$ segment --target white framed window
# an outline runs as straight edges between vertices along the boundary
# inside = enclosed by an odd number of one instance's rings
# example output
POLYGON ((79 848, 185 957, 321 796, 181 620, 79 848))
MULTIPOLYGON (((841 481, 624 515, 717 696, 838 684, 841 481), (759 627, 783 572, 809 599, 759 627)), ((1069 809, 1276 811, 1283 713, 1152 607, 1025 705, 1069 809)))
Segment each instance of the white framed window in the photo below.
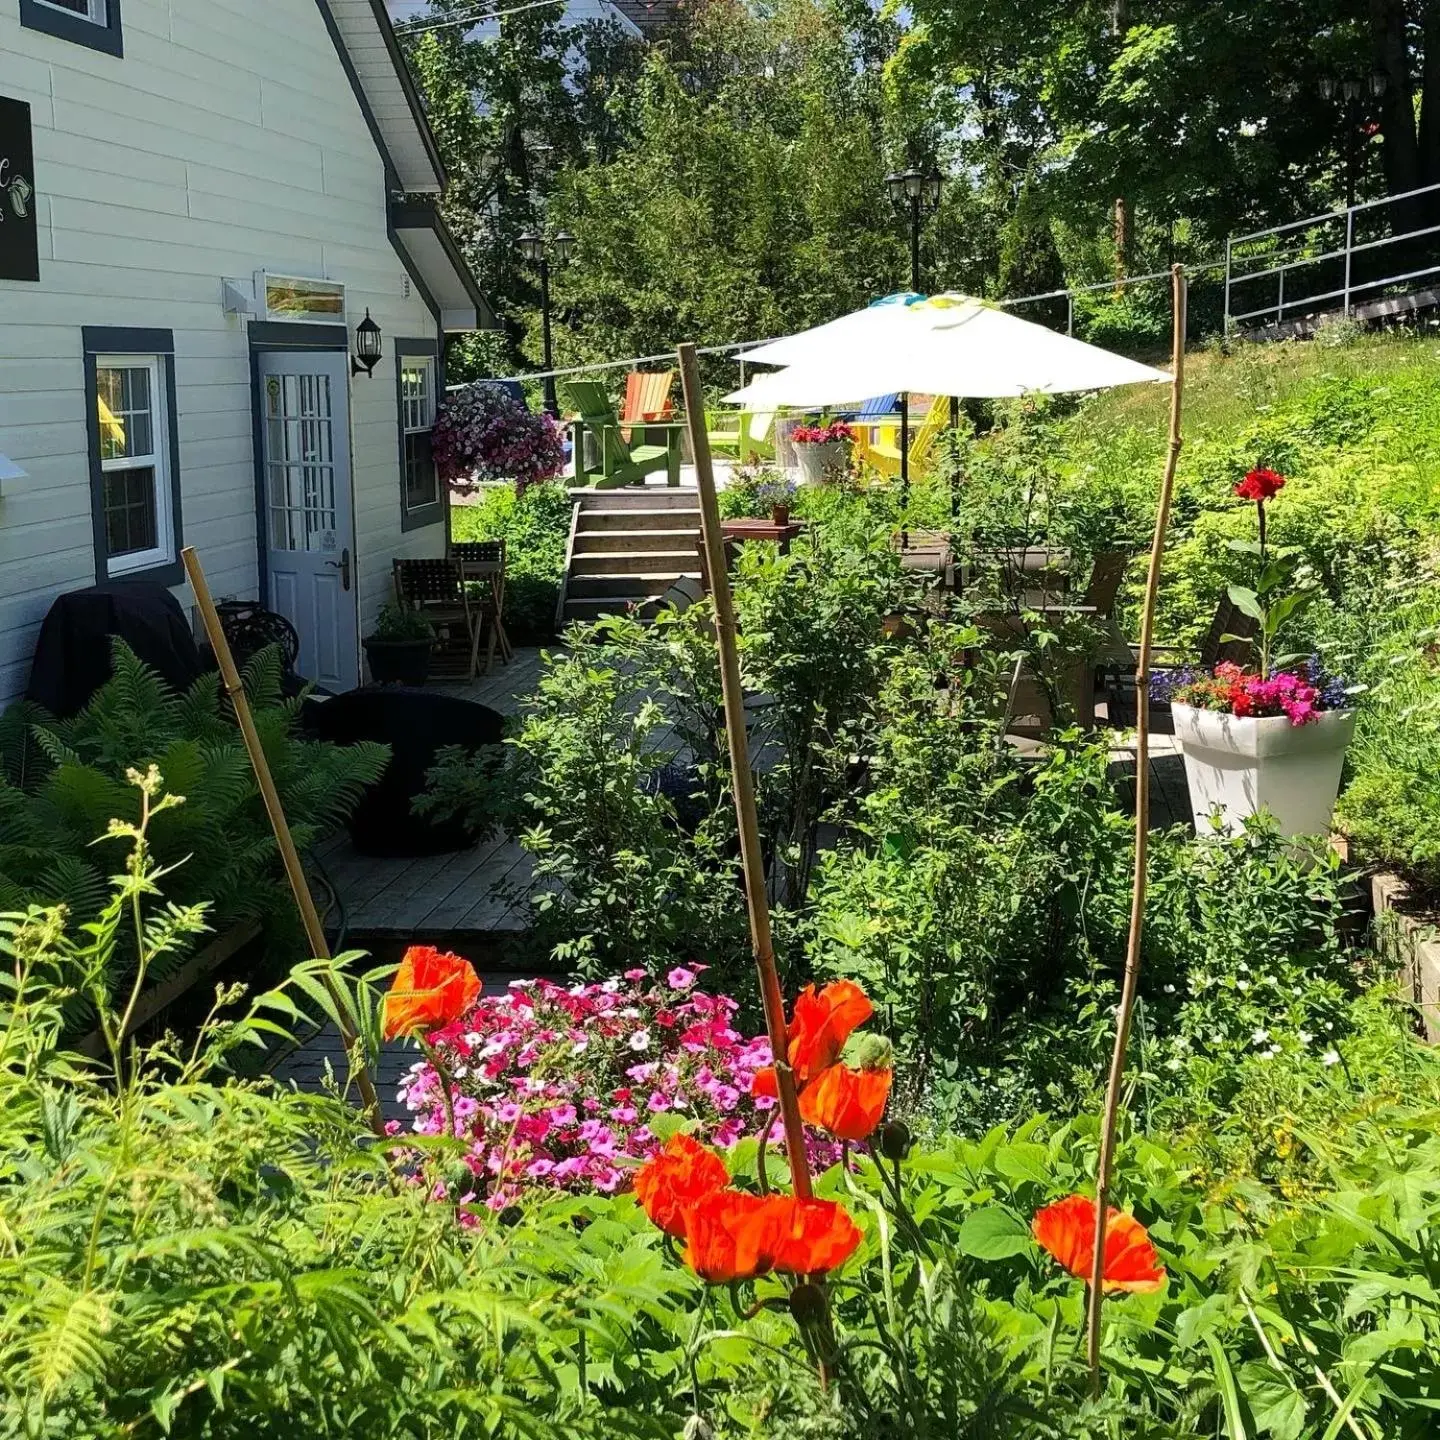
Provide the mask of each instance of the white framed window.
POLYGON ((107 25, 109 20, 108 0, 36 0, 37 3, 48 8, 62 11, 103 27, 107 25))
POLYGON ((436 357, 432 355, 408 355, 401 353, 398 357, 400 414, 402 436, 403 498, 405 513, 411 513, 439 506, 441 498, 439 482, 433 457, 431 440, 436 414, 436 357))
POLYGON ((166 368, 159 355, 101 354, 95 360, 99 487, 96 522, 109 577, 166 566, 176 559, 170 447, 170 412, 166 368))

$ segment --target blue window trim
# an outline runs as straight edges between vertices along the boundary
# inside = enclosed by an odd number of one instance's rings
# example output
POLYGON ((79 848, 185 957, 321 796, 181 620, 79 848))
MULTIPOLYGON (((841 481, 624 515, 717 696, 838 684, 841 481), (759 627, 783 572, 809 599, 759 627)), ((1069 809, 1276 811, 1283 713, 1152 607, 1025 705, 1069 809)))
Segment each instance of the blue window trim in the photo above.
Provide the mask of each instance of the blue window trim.
POLYGON ((120 58, 123 57, 123 39, 120 8, 121 0, 106 0, 107 21, 104 25, 35 0, 19 0, 19 13, 22 26, 120 58))
POLYGON ((110 579, 104 515, 104 488, 98 408, 97 356, 131 354, 158 355, 165 375, 166 402, 172 513, 173 560, 142 570, 126 570, 114 578, 118 581, 143 580, 169 585, 181 583, 186 577, 180 554, 183 544, 176 380, 173 331, 166 329, 85 326, 83 330, 85 397, 91 488, 91 502, 96 583, 103 583, 110 579))

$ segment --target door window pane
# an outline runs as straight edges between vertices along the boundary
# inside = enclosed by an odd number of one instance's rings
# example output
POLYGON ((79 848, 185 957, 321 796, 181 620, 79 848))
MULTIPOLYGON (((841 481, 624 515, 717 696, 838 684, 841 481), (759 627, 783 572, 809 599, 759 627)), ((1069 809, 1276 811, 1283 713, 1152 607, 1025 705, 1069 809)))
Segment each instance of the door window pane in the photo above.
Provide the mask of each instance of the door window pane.
POLYGON ((324 375, 294 373, 267 377, 265 443, 271 543, 273 549, 330 553, 339 548, 335 497, 334 436, 330 377, 324 375))

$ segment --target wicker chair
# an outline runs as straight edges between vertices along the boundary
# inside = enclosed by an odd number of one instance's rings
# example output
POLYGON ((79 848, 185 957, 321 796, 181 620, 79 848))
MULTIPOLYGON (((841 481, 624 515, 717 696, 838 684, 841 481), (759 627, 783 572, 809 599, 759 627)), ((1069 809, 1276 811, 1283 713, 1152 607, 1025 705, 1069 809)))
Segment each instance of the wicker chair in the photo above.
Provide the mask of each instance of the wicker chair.
POLYGON ((476 607, 472 604, 457 561, 450 559, 396 559, 392 562, 396 600, 402 605, 422 612, 433 624, 436 639, 434 673, 472 680, 476 677, 480 631, 476 619, 476 607))

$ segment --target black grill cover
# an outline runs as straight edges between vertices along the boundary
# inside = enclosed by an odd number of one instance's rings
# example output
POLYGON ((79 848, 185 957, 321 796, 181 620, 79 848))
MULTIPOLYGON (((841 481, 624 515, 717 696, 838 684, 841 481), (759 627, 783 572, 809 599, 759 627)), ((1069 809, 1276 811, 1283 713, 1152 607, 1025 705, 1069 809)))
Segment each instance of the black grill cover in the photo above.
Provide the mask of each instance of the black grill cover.
POLYGON ((352 691, 305 706, 305 728, 318 738, 342 744, 367 740, 387 743, 393 755, 380 781, 369 787, 348 824, 356 851, 371 856, 423 856, 468 848, 477 838, 464 824, 453 820, 438 822, 414 814, 411 801, 425 789, 425 775, 442 747, 458 745, 470 749, 499 743, 503 737, 504 717, 487 706, 430 690, 387 686, 352 691))
POLYGON ((139 581, 107 582, 57 597, 44 620, 33 657, 27 697, 61 719, 77 714, 112 674, 111 638, 118 636, 171 686, 182 692, 207 669, 180 604, 164 584, 139 581))

